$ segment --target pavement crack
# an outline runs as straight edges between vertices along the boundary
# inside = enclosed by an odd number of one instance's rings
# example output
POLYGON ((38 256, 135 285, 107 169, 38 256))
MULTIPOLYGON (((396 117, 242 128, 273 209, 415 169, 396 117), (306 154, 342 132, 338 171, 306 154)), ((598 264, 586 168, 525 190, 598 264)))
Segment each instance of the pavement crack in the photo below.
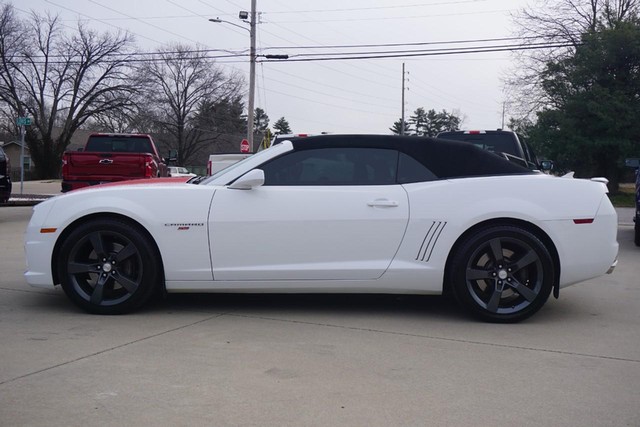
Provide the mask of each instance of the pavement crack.
POLYGON ((54 365, 15 377, 4 381, 0 381, 0 386, 3 386, 7 384, 51 370, 99 355, 106 353, 148 340, 167 334, 194 326, 229 314, 230 313, 220 313, 194 322, 144 337, 122 344, 118 345, 83 356, 54 365))
POLYGON ((347 330, 369 332, 391 335, 412 337, 449 342, 478 345, 492 347, 539 352, 571 356, 585 357, 589 358, 616 361, 636 363, 640 363, 640 359, 636 359, 601 355, 550 349, 503 344, 456 338, 449 338, 423 334, 392 331, 387 331, 379 329, 348 326, 326 323, 274 318, 261 316, 246 315, 235 313, 229 313, 230 316, 249 318, 272 321, 289 323, 328 327, 347 330))
POLYGON ((19 289, 3 287, 0 287, 0 290, 5 291, 24 293, 38 294, 55 295, 62 295, 60 294, 54 290, 40 289, 41 290, 35 289, 19 289))

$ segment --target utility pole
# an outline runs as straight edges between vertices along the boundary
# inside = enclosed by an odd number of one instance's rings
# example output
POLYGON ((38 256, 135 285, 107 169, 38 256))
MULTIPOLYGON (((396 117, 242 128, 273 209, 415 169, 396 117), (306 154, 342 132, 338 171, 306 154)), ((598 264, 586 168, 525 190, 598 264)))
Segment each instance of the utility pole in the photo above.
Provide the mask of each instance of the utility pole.
POLYGON ((23 195, 24 173, 24 157, 25 159, 24 151, 25 141, 26 127, 32 124, 31 118, 27 117, 18 117, 16 121, 17 126, 19 126, 20 130, 21 141, 20 168, 21 172, 20 179, 20 194, 23 195))
POLYGON ((404 131, 405 125, 404 127, 405 119, 405 64, 403 61, 402 66, 402 94, 401 98, 402 102, 401 107, 401 122, 400 135, 404 135, 404 131))
POLYGON ((250 154, 254 152, 254 111, 255 89, 255 74, 256 52, 256 0, 251 0, 250 23, 250 72, 249 93, 247 125, 248 125, 248 138, 250 154))
MULTIPOLYGON (((255 74, 256 52, 256 0, 251 0, 251 10, 248 15, 247 11, 240 11, 239 18, 244 22, 249 24, 249 28, 229 21, 218 18, 208 20, 211 22, 218 23, 225 23, 249 31, 250 37, 250 45, 249 60, 250 64, 249 83, 249 95, 247 121, 247 140, 249 144, 249 152, 253 153, 254 145, 254 111, 255 89, 255 74), (249 21, 246 21, 247 17, 249 17, 249 21)), ((286 58, 278 56, 276 59, 286 59, 286 58)))

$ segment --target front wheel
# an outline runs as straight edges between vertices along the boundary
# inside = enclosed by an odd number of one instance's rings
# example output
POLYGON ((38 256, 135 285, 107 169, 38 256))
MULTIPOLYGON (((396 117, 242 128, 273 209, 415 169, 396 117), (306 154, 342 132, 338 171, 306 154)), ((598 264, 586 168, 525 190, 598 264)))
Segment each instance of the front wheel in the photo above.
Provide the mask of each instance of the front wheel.
POLYGON ((548 249, 540 239, 527 230, 513 226, 492 226, 480 230, 466 238, 460 245, 451 262, 448 276, 451 281, 450 285, 456 300, 472 314, 486 321, 502 323, 518 322, 527 318, 539 310, 546 302, 551 292, 554 280, 554 265, 548 249))
POLYGON ((73 302, 88 312, 100 314, 121 314, 137 308, 146 302, 157 288, 161 277, 157 252, 147 236, 135 226, 116 219, 100 219, 88 222, 73 230, 65 239, 60 248, 57 262, 60 281, 64 291, 73 302))

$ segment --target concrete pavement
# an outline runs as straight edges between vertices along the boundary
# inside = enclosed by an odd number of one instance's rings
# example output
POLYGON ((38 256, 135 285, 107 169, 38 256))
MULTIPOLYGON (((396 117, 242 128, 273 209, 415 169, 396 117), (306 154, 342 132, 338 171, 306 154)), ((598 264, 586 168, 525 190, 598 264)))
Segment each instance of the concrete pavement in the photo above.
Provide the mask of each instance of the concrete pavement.
POLYGON ((640 249, 632 245, 632 227, 620 227, 620 263, 614 274, 563 289, 559 300, 552 299, 534 318, 516 325, 490 325, 470 320, 443 298, 403 296, 175 295, 135 314, 123 316, 91 316, 76 309, 61 292, 28 288, 22 277, 24 262, 22 235, 31 211, 28 207, 4 207, 0 212, 0 426, 141 425, 283 426, 621 426, 640 426, 640 281, 640 249))

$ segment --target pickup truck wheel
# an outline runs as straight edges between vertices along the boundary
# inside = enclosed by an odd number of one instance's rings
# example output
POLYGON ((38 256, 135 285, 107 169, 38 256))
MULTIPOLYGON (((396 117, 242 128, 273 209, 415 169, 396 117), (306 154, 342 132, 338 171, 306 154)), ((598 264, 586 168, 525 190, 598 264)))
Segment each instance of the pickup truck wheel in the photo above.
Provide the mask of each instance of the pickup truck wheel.
POLYGON ((528 231, 515 226, 492 226, 481 230, 466 238, 459 247, 451 262, 448 276, 451 280, 451 288, 457 301, 473 315, 485 321, 500 323, 518 322, 534 314, 545 304, 551 292, 554 279, 554 265, 548 250, 536 236, 528 231))
POLYGON ((88 312, 99 314, 121 314, 139 307, 151 297, 159 282, 159 269, 157 251, 142 232, 130 224, 114 219, 100 219, 83 224, 69 234, 65 239, 60 248, 57 262, 59 275, 63 290, 74 303, 88 312))

